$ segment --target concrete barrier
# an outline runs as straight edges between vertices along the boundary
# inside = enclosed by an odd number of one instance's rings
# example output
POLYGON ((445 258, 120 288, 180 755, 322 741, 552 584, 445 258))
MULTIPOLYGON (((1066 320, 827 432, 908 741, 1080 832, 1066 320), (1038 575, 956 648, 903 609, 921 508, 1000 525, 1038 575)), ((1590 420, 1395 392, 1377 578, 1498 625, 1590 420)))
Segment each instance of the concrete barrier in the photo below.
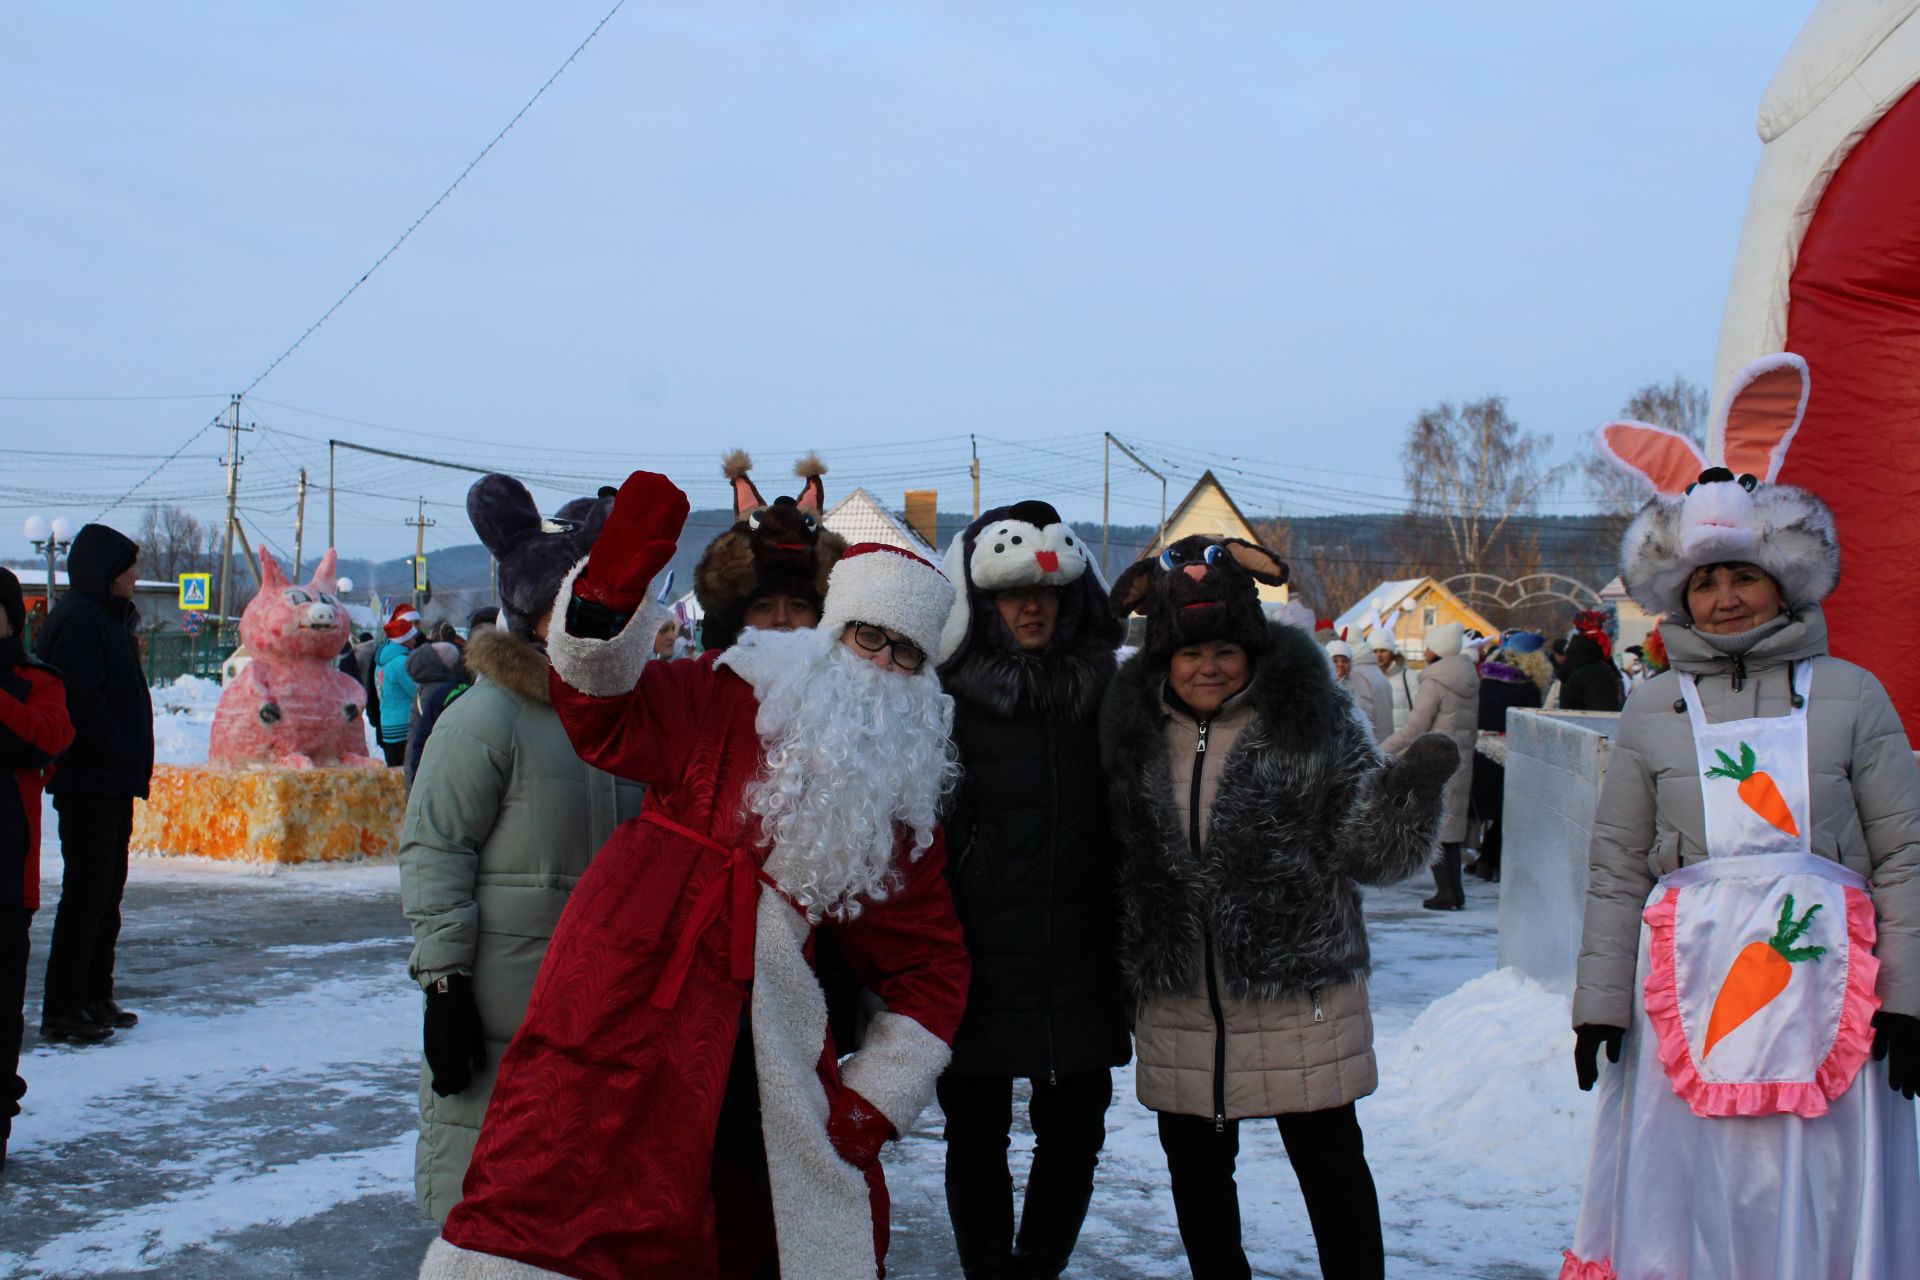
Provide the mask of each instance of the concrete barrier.
POLYGON ((1572 993, 1588 877, 1588 852, 1597 800, 1605 775, 1618 715, 1607 713, 1513 710, 1508 713, 1498 950, 1498 964, 1516 968, 1556 992, 1572 993))

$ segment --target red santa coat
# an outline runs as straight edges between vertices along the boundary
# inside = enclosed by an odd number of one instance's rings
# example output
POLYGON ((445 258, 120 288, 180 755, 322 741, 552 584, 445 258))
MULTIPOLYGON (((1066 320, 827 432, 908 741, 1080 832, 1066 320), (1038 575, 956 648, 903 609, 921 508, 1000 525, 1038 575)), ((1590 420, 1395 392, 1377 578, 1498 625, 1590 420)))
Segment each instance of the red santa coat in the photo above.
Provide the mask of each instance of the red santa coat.
MULTIPOLYGON (((642 613, 612 642, 553 636, 552 699, 575 746, 591 765, 649 786, 642 817, 619 828, 571 896, 542 966, 523 1025, 505 1056, 460 1203, 446 1219, 446 1243, 588 1280, 715 1275, 714 1215, 710 1185, 713 1138, 751 971, 754 1044, 783 1275, 872 1277, 885 1252, 885 1192, 877 1168, 862 1173, 838 1158, 825 1135, 827 1108, 843 1077, 904 1133, 926 1103, 964 1009, 970 967, 944 875, 941 840, 905 868, 905 886, 849 922, 828 922, 855 972, 885 1003, 861 1052, 837 1064, 812 963, 807 921, 781 894, 753 878, 763 857, 756 824, 743 821, 742 793, 764 764, 753 687, 715 658, 644 663, 654 621, 642 613), (656 824, 660 817, 705 841, 656 824), (686 971, 674 991, 676 957, 686 971)), ((426 1275, 465 1275, 460 1267, 437 1269, 430 1253, 426 1275)))

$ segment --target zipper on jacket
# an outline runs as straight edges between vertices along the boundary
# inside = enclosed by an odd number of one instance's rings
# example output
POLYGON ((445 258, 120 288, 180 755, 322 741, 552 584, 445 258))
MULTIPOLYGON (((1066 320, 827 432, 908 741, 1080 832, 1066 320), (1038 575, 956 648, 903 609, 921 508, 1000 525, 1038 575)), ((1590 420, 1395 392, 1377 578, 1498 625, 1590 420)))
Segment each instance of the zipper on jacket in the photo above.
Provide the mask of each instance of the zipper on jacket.
POLYGON ((1043 905, 1044 936, 1043 993, 1045 1001, 1044 1020, 1047 1051, 1049 1086, 1057 1086, 1057 1068, 1054 1043, 1053 914, 1059 819, 1059 777, 1054 723, 1049 719, 1046 724, 1049 788, 1049 814, 1046 883, 1046 895, 1043 905))
POLYGON ((1310 990, 1310 995, 1313 1007, 1313 1020, 1317 1023, 1325 1022, 1325 1011, 1323 1005, 1321 988, 1315 987, 1310 990))
POLYGON ((1743 689, 1746 672, 1743 655, 1735 655, 1732 660, 1732 666, 1731 687, 1734 692, 1739 692, 1743 689))
MULTIPOLYGON (((1215 1032, 1213 1081, 1214 1127, 1216 1133, 1224 1132, 1225 1116, 1226 1029, 1224 1012, 1219 993, 1212 933, 1209 927, 1203 930, 1207 995, 1215 1032)), ((1189 829, 1190 849, 1196 860, 1201 853, 1200 818, 1204 767, 1210 720, 1199 720, 1189 804, 1190 818, 1189 829)))

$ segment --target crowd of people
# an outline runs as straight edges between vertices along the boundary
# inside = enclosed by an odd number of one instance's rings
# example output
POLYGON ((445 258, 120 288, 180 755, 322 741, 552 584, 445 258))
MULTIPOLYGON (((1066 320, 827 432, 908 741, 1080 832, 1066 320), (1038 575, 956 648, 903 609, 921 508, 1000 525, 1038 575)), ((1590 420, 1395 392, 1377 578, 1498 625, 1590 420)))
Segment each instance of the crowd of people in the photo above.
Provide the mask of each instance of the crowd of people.
MULTIPOLYGON (((1514 709, 1621 712, 1596 817, 1573 1017, 1575 1082, 1601 1091, 1584 1205, 1562 1280, 1705 1276, 1903 1276, 1920 1254, 1920 1162, 1911 1102, 1920 1087, 1920 765, 1875 677, 1829 655, 1820 603, 1838 578, 1838 536, 1820 499, 1775 479, 1792 430, 1769 376, 1806 373, 1789 361, 1746 376, 1729 411, 1747 414, 1725 466, 1660 443, 1620 451, 1656 491, 1622 544, 1626 588, 1662 622, 1617 664, 1605 616, 1583 612, 1562 639, 1430 625, 1415 667, 1384 627, 1351 640, 1260 604, 1288 567, 1264 547, 1230 537, 1185 536, 1105 584, 1072 527, 1041 499, 987 510, 955 537, 941 566, 890 544, 847 544, 821 526, 825 466, 803 459, 799 496, 763 499, 743 454, 726 458, 737 521, 703 550, 694 578, 705 621, 697 654, 654 594, 687 521, 686 495, 650 471, 547 517, 517 479, 491 474, 472 486, 467 510, 499 567, 499 612, 439 640, 403 605, 356 663, 387 761, 411 775, 399 870, 424 1008, 416 1197, 441 1228, 422 1277, 884 1275, 890 1215, 883 1151, 939 1099, 955 1269, 969 1278, 1059 1276, 1070 1265, 1096 1186, 1116 1068, 1132 1063, 1137 1103, 1155 1114, 1178 1231, 1195 1277, 1249 1277, 1235 1177, 1241 1121, 1273 1120, 1298 1180, 1325 1276, 1384 1276, 1386 1243, 1356 1102, 1376 1089, 1363 891, 1433 869, 1432 910, 1459 909, 1468 848, 1478 875, 1500 874, 1504 736, 1514 709), (1023 1186, 1007 1160, 1022 1081, 1035 1152, 1023 1186)), ((152 769, 151 715, 132 637, 132 543, 89 525, 73 546, 74 587, 25 655, 18 582, 0 572, 0 752, 21 782, 0 806, 0 998, 23 1000, 27 925, 37 901, 39 787, 50 778, 65 864, 41 1034, 94 1043, 138 1021, 113 1001, 112 971, 131 810, 152 769)), ((4 1122, 18 1111, 20 1019, 0 1017, 4 1122)))

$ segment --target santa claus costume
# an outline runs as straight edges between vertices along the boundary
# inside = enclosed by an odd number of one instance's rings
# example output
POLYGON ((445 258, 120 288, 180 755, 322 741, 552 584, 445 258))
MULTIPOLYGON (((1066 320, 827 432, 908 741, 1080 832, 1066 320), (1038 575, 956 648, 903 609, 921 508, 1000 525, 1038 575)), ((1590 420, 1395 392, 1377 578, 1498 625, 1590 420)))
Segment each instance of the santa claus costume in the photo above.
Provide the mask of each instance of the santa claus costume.
POLYGON ((947 740, 953 708, 921 655, 934 651, 954 590, 929 563, 889 547, 855 546, 833 570, 818 630, 749 633, 731 649, 681 661, 645 661, 657 621, 648 584, 670 559, 687 514, 687 498, 662 476, 636 472, 621 489, 601 541, 561 588, 550 646, 552 699, 575 746, 590 764, 649 785, 643 816, 620 828, 573 892, 541 970, 523 1026, 506 1055, 460 1203, 428 1255, 422 1277, 717 1277, 769 1275, 773 1259, 787 1278, 884 1276, 888 1200, 877 1152, 914 1122, 931 1093, 963 1010, 970 968, 946 883, 937 812, 955 777, 947 740), (839 1062, 811 964, 814 936, 830 930, 859 975, 885 1002, 860 1051, 839 1062), (854 624, 893 643, 867 661, 841 640, 854 624))

